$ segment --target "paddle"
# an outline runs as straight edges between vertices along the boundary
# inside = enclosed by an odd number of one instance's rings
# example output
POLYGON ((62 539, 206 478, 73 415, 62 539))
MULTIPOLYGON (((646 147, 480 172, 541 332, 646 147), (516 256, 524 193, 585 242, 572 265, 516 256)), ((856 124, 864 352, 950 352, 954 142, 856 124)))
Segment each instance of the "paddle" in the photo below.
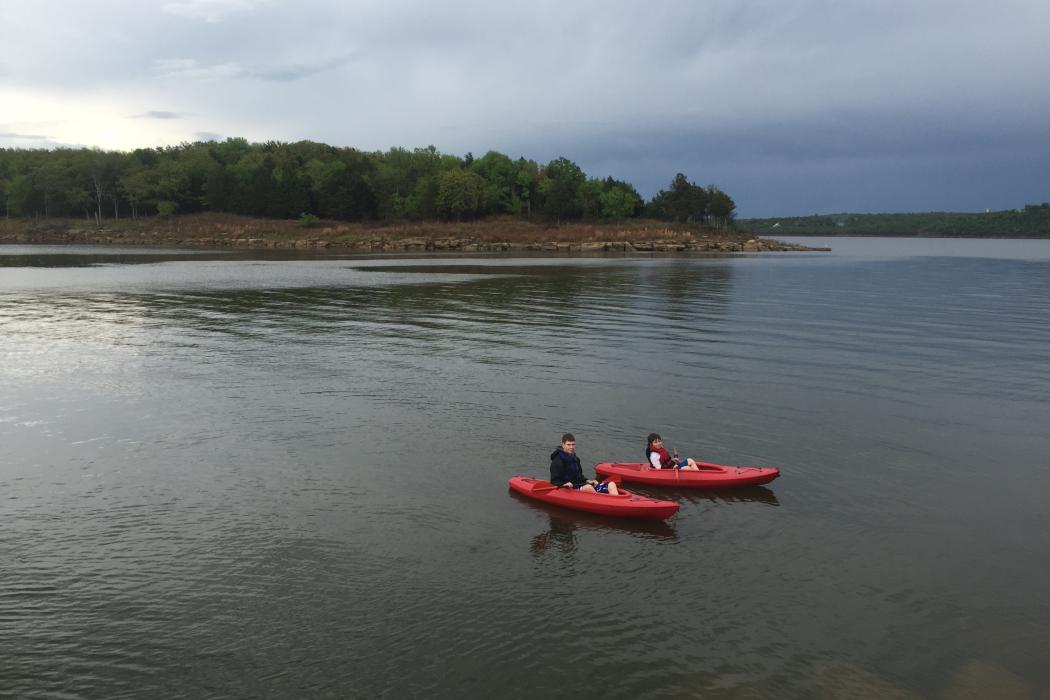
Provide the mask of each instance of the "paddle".
POLYGON ((530 493, 540 493, 555 490, 562 487, 553 484, 547 481, 540 480, 536 480, 532 485, 530 489, 530 493))
MULTIPOLYGON (((559 489, 565 486, 556 486, 548 481, 536 480, 532 485, 530 489, 530 493, 541 493, 559 489)), ((618 485, 622 484, 622 478, 617 475, 613 475, 605 479, 603 483, 608 482, 612 482, 618 485)))

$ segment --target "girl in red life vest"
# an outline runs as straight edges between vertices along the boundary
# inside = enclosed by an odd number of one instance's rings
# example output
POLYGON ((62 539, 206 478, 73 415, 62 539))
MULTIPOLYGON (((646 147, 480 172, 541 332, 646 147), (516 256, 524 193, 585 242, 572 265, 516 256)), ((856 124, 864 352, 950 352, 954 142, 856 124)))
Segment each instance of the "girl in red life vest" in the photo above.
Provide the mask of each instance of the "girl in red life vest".
POLYGON ((695 461, 691 458, 679 459, 676 450, 673 457, 664 447, 661 435, 652 432, 647 438, 646 459, 651 468, 658 469, 676 468, 686 470, 700 470, 695 461))

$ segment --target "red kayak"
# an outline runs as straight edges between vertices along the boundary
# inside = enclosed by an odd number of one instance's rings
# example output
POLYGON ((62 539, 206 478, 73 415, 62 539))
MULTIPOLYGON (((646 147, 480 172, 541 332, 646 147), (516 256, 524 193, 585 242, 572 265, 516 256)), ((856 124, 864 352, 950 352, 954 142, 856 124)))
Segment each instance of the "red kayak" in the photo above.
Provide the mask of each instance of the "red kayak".
POLYGON ((779 468, 765 467, 746 467, 728 466, 696 461, 699 471, 675 469, 654 469, 645 463, 603 463, 596 465, 595 470, 600 477, 621 477, 624 481, 652 485, 695 488, 727 488, 758 485, 769 483, 778 477, 780 473, 779 468))
POLYGON ((677 502, 655 500, 620 489, 619 494, 615 496, 606 494, 584 492, 574 489, 556 487, 548 481, 526 477, 512 477, 509 481, 510 488, 517 492, 543 502, 554 504, 568 508, 609 516, 660 519, 666 519, 675 513, 680 506, 677 502))

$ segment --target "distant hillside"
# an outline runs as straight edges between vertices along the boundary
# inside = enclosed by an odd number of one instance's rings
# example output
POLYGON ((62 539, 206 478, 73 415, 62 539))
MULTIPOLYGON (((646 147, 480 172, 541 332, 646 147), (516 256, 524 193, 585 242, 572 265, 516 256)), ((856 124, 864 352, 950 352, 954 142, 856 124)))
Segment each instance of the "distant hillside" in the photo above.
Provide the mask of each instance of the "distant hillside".
POLYGON ((738 219, 735 224, 739 231, 767 236, 812 235, 828 236, 849 235, 975 237, 1017 237, 1050 238, 1050 202, 1037 205, 1027 205, 1023 209, 980 213, 959 213, 941 212, 886 214, 856 214, 846 213, 797 217, 738 219))

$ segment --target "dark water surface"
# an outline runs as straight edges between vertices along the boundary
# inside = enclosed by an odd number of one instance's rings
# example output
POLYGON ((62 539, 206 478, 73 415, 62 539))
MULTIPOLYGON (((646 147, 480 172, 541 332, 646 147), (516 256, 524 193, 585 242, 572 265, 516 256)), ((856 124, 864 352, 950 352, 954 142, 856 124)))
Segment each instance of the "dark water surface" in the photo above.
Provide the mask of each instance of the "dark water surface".
POLYGON ((1050 241, 833 240, 834 253, 727 257, 294 259, 150 250, 5 246, 0 255, 0 697, 688 697, 727 698, 1048 696, 1050 640, 1050 241), (766 487, 719 493, 636 489, 681 500, 681 512, 666 523, 632 524, 543 507, 507 493, 508 476, 543 474, 560 433, 574 431, 584 462, 640 459, 645 434, 655 429, 685 454, 721 463, 781 466, 783 477, 766 487))

